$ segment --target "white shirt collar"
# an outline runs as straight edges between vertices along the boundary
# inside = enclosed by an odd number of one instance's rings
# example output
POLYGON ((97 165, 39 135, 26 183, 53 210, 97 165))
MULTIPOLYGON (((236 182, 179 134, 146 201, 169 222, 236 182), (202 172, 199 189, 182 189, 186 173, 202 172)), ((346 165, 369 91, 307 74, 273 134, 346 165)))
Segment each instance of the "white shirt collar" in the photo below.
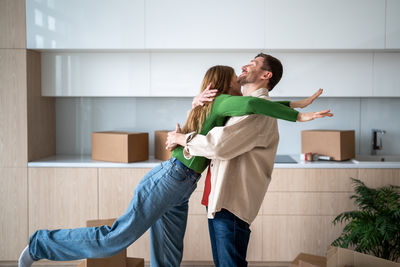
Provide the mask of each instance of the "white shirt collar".
POLYGON ((250 94, 250 96, 255 97, 259 97, 263 95, 269 97, 269 90, 266 88, 261 88, 259 89, 258 89, 254 91, 250 94))

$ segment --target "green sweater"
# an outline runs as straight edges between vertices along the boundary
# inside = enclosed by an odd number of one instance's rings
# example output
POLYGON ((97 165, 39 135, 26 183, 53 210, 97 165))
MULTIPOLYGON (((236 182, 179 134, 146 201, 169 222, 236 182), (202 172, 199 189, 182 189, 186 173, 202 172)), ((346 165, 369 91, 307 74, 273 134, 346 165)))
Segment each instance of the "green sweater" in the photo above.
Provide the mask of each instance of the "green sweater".
MULTIPOLYGON (((222 94, 215 98, 215 99, 210 113, 204 122, 200 134, 205 135, 214 127, 219 126, 224 126, 228 118, 234 116, 242 116, 248 114, 259 114, 295 122, 299 112, 289 107, 291 102, 287 101, 273 102, 265 99, 249 96, 234 96, 222 94)), ((206 158, 198 156, 195 156, 190 159, 186 159, 183 154, 183 146, 179 146, 173 150, 172 155, 189 168, 201 174, 208 165, 210 160, 206 158)))

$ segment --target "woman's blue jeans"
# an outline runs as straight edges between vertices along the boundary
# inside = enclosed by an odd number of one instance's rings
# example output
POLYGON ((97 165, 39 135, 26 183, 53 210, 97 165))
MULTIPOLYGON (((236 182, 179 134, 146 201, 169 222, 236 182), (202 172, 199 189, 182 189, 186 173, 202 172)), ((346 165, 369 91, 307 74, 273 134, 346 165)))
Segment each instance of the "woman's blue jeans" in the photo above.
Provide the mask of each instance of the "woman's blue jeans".
POLYGON ((126 248, 146 232, 150 227, 151 243, 151 255, 150 262, 151 266, 179 266, 182 258, 183 248, 183 241, 186 228, 189 198, 196 187, 200 175, 185 166, 175 158, 171 159, 154 168, 147 173, 136 188, 134 195, 126 212, 113 223, 112 228, 108 226, 53 230, 38 230, 29 239, 29 250, 33 260, 47 259, 57 261, 64 261, 88 258, 99 258, 108 257, 118 253, 126 248))

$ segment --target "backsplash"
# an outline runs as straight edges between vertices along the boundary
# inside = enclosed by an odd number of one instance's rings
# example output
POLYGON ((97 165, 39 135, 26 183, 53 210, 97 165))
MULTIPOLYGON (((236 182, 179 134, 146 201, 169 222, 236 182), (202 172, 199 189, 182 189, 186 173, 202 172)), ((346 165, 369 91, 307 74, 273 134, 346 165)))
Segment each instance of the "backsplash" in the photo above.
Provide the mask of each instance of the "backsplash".
MULTIPOLYGON (((192 99, 187 97, 142 97, 84 97, 62 98, 56 98, 56 154, 91 154, 91 132, 96 131, 118 130, 141 131, 149 133, 149 154, 154 156, 154 130, 174 129, 178 121, 182 126, 186 119, 187 113, 191 106, 192 99)), ((335 117, 319 119, 306 123, 279 121, 280 140, 277 154, 299 154, 301 150, 301 141, 300 134, 302 130, 311 129, 331 129, 356 130, 356 154, 370 154, 371 128, 386 129, 386 133, 383 137, 383 150, 378 154, 400 154, 400 116, 400 98, 320 98, 304 111, 315 111, 330 108, 335 117)), ((283 98, 273 98, 274 102, 283 98)), ((295 100, 299 98, 291 98, 287 100, 295 100)))

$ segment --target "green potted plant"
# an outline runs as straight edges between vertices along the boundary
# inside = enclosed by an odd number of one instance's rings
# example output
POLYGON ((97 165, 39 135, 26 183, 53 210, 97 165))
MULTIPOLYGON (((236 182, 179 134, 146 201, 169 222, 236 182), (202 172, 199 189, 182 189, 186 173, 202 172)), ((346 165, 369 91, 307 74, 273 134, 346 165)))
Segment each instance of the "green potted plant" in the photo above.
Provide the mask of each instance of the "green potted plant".
POLYGON ((350 198, 355 200, 355 204, 358 206, 358 210, 344 212, 340 214, 333 220, 333 224, 348 222, 339 238, 332 242, 332 246, 339 246, 343 248, 354 247, 355 251, 368 254, 372 254, 378 257, 393 261, 397 261, 400 256, 400 186, 390 185, 375 189, 367 187, 363 182, 355 178, 351 178, 355 187, 355 193, 350 198))

